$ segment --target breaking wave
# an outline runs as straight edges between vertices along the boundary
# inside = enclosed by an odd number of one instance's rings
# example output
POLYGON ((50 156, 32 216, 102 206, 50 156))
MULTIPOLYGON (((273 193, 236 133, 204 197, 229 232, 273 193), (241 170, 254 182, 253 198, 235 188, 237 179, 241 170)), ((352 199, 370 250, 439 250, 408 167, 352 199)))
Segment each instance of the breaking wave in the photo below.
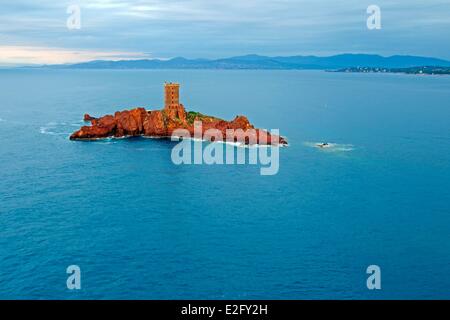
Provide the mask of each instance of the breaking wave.
POLYGON ((65 122, 58 123, 56 122, 50 122, 45 125, 46 126, 41 126, 38 131, 42 134, 60 136, 67 136, 71 134, 73 130, 73 126, 72 125, 65 122))
MULTIPOLYGON (((184 137, 182 138, 177 138, 179 139, 183 139, 200 142, 209 143, 215 143, 219 144, 228 145, 235 147, 246 148, 268 148, 273 147, 275 146, 264 144, 254 144, 250 145, 240 142, 226 141, 220 140, 214 141, 210 141, 206 139, 202 139, 191 137, 184 137)), ((280 144, 279 147, 285 147, 288 145, 284 145, 280 144)), ((169 140, 172 137, 168 136, 169 140)))

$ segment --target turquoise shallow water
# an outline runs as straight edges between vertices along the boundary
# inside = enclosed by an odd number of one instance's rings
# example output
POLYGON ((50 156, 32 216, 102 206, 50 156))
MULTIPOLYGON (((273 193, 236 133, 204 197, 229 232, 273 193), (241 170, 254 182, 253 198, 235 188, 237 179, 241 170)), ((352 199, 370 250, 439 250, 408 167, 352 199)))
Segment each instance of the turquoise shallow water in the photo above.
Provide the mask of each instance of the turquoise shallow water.
POLYGON ((0 298, 77 298, 158 299, 186 298, 201 299, 338 299, 450 298, 450 77, 424 77, 401 75, 327 73, 312 71, 186 71, 0 70, 0 298), (101 115, 132 106, 159 108, 162 104, 162 85, 165 80, 182 82, 181 99, 188 109, 231 119, 238 114, 245 114, 258 128, 279 128, 291 145, 280 150, 280 170, 276 176, 261 176, 256 165, 211 166, 175 166, 169 157, 175 142, 147 139, 109 140, 90 143, 68 141, 68 135, 80 126, 83 113, 101 115), (72 264, 80 265, 82 272, 82 291, 69 291, 66 287, 66 267, 72 264), (369 291, 366 287, 366 267, 372 264, 380 265, 382 272, 382 291, 369 291), (338 144, 330 150, 319 150, 312 145, 317 141, 328 141, 338 144))

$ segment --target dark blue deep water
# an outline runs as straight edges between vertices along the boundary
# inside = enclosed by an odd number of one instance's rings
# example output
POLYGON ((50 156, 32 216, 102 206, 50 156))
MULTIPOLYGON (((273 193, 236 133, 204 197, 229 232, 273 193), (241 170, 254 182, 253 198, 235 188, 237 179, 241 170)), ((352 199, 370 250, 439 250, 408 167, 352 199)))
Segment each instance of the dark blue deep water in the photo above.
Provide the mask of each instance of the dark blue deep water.
POLYGON ((0 298, 117 299, 170 299, 174 298, 213 299, 337 299, 450 298, 450 77, 370 74, 346 74, 309 71, 142 71, 0 70, 0 298), (96 142, 71 142, 67 136, 80 126, 83 114, 101 115, 134 106, 160 108, 163 103, 162 85, 165 80, 181 82, 181 99, 187 109, 231 119, 238 114, 245 114, 258 128, 279 128, 291 145, 280 150, 280 169, 276 176, 261 176, 256 165, 174 165, 169 157, 175 142, 149 139, 108 140, 96 142), (372 264, 380 265, 382 274, 382 290, 370 292, 366 286, 366 267, 372 264), (66 288, 66 267, 73 264, 81 267, 82 290, 73 292, 66 288), (316 141, 334 142, 334 148, 323 150, 313 147, 316 141))

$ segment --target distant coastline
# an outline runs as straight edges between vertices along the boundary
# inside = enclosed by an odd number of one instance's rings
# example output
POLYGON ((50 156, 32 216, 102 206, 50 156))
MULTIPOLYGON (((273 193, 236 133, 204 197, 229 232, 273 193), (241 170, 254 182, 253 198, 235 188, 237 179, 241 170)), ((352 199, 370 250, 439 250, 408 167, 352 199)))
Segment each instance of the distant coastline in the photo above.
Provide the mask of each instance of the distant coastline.
POLYGON ((355 73, 398 73, 420 75, 450 75, 450 67, 418 66, 420 67, 400 68, 390 68, 368 67, 357 67, 345 68, 334 71, 334 72, 355 73))
POLYGON ((252 54, 248 55, 217 59, 189 59, 181 57, 166 60, 158 59, 126 60, 111 61, 107 60, 100 60, 71 64, 28 66, 32 68, 67 69, 213 69, 236 70, 328 70, 347 72, 365 72, 369 70, 373 72, 380 72, 379 69, 384 70, 394 70, 405 69, 399 72, 413 73, 415 68, 422 68, 421 71, 425 73, 429 71, 430 66, 434 68, 438 67, 443 69, 444 74, 447 74, 450 65, 450 61, 436 58, 404 55, 398 55, 386 57, 372 54, 342 54, 324 57, 312 56, 281 56, 271 57, 252 54), (407 68, 413 68, 408 71, 407 68))

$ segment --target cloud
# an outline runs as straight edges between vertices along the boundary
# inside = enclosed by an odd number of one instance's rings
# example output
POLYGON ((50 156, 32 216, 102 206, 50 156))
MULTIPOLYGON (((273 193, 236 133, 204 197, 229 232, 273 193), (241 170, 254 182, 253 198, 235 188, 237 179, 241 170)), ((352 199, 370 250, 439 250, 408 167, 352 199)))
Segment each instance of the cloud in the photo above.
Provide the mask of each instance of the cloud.
MULTIPOLYGON (((413 0, 405 1, 377 0, 376 4, 380 6, 382 17, 382 30, 370 31, 366 28, 367 6, 372 4, 372 0, 213 0, 69 0, 65 1, 43 0, 6 0, 1 4, 0 19, 0 43, 5 46, 42 47, 62 50, 77 51, 63 48, 76 48, 88 52, 150 52, 157 57, 172 57, 177 56, 214 58, 251 53, 272 55, 317 54, 321 55, 348 52, 367 52, 385 54, 416 54, 450 58, 450 42, 447 37, 450 26, 450 2, 446 0, 413 0), (69 4, 78 4, 81 9, 81 30, 68 30, 66 26, 67 14, 66 9, 69 4)), ((78 55, 71 55, 72 60, 78 55)))
POLYGON ((115 51, 103 51, 81 50, 75 50, 59 48, 24 46, 0 46, 0 61, 4 64, 53 64, 74 63, 95 60, 110 60, 133 59, 138 59, 149 58, 148 54, 137 52, 115 51))

